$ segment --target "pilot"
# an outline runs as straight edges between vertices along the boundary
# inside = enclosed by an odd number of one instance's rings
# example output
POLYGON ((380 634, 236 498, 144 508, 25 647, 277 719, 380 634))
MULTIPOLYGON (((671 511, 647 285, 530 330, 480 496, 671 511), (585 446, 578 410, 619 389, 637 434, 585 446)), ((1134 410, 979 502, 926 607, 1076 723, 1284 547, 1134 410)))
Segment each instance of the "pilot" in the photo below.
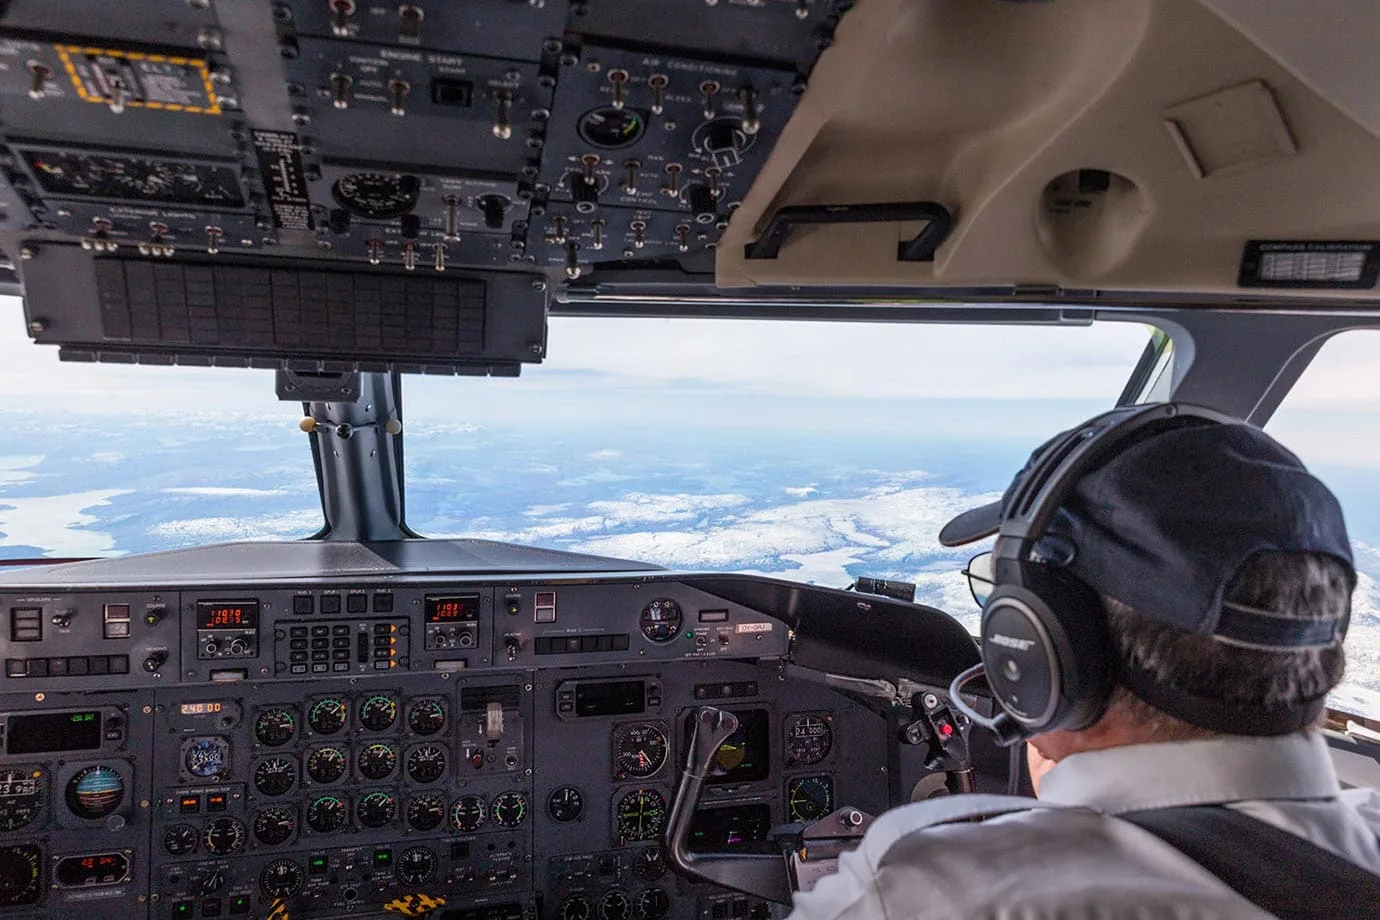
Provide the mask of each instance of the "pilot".
POLYGON ((903 806, 880 816, 834 874, 796 896, 791 920, 966 918, 1259 918, 1380 916, 1380 795, 1361 789, 1342 790, 1319 727, 1326 695, 1344 676, 1343 640, 1356 578, 1338 500, 1291 453, 1258 428, 1194 407, 1165 405, 1112 412, 1055 438, 1038 450, 997 505, 968 512, 946 525, 940 540, 955 546, 997 533, 995 584, 982 591, 985 674, 999 702, 997 719, 984 720, 1012 743, 1026 738, 1037 799, 990 795, 956 796, 903 806))

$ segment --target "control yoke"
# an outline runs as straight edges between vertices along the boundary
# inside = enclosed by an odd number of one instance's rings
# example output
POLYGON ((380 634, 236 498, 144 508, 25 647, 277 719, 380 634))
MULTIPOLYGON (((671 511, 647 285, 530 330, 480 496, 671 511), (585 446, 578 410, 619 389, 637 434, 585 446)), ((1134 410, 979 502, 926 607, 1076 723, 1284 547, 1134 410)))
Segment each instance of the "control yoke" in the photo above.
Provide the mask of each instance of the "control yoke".
POLYGON ((711 883, 778 903, 789 904, 793 890, 809 890, 818 879, 835 871, 839 854, 856 846, 873 818, 854 808, 842 808, 807 827, 797 825, 772 831, 776 852, 742 853, 691 853, 689 847, 691 826, 703 784, 710 772, 718 749, 737 729, 740 721, 731 713, 707 706, 695 712, 693 733, 681 782, 675 794, 663 840, 673 868, 687 878, 711 883))

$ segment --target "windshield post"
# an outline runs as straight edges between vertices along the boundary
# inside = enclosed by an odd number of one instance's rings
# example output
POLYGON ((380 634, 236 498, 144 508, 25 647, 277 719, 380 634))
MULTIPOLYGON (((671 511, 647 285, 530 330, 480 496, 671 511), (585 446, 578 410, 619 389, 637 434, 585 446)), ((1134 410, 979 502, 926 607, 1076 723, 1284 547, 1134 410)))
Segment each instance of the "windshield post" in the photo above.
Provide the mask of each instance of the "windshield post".
POLYGON ((360 373, 360 398, 355 402, 312 402, 303 404, 316 425, 309 435, 312 443, 326 525, 317 538, 334 541, 389 541, 414 536, 404 525, 401 430, 392 435, 385 429, 391 419, 401 423, 400 377, 384 373, 360 373))

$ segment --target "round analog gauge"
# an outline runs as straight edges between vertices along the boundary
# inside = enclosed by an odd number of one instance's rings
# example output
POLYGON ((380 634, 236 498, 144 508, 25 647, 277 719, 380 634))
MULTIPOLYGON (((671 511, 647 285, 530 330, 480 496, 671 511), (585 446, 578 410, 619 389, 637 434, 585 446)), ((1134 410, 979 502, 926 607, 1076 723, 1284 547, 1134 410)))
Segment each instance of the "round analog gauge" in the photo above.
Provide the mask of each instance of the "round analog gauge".
POLYGON ((588 144, 605 149, 616 149, 629 146, 637 142, 645 132, 646 122, 643 116, 635 110, 626 107, 618 108, 608 106, 594 109, 581 116, 577 123, 577 131, 588 144))
POLYGON ((246 840, 246 829, 243 823, 235 818, 224 816, 213 820, 205 826, 202 836, 202 843, 207 852, 213 855, 222 856, 234 854, 243 850, 246 840))
POLYGON ((636 910, 639 920, 659 920, 667 914, 670 908, 670 899, 666 892, 660 887, 654 887, 641 892, 636 898, 636 910))
POLYGON ((831 751, 833 740, 833 734, 830 717, 818 715, 802 715, 791 718, 788 722, 785 734, 786 759, 788 763, 800 765, 810 765, 822 761, 831 751))
POLYGON ((397 800, 390 792, 376 791, 367 794, 358 801, 356 812, 360 824, 366 827, 377 828, 390 824, 396 816, 397 810, 397 800))
POLYGON ((345 700, 333 696, 315 701, 308 711, 308 723, 312 730, 318 734, 325 735, 335 734, 345 727, 348 719, 348 706, 345 700))
POLYGON ((261 711, 255 721, 254 732, 256 740, 262 745, 276 747, 286 744, 293 740, 297 727, 297 717, 291 709, 284 707, 275 707, 261 711))
POLYGON ((443 801, 439 796, 428 794, 415 796, 409 801, 406 812, 408 826, 417 831, 430 831, 440 826, 445 817, 445 806, 443 801))
POLYGON ((665 859, 660 847, 652 847, 639 853, 635 859, 634 870, 638 877, 647 882, 656 882, 664 876, 667 870, 665 859))
POLYGON ((388 220, 398 218, 411 212, 416 205, 422 185, 416 176, 363 172, 345 176, 336 181, 332 187, 332 195, 340 206, 356 216, 377 220, 388 220))
POLYGON ((313 799, 308 806, 306 814, 308 826, 317 833, 327 833, 340 829, 345 823, 347 816, 347 808, 343 798, 332 795, 324 795, 313 799))
POLYGON ((275 756, 264 759, 256 765, 253 775, 253 783, 256 790, 263 795, 273 797, 285 794, 293 788, 297 777, 297 764, 291 757, 275 756))
POLYGON ((186 824, 179 824, 168 827, 165 833, 163 843, 165 850, 170 854, 176 856, 186 855, 195 851, 200 839, 200 833, 194 826, 186 824))
POLYGON ((790 779, 787 788, 787 801, 789 820, 795 822, 816 821, 833 811, 833 779, 828 776, 810 776, 790 779))
POLYGON ((278 859, 268 864, 260 874, 260 887, 269 898, 276 899, 290 898, 300 890, 305 880, 305 875, 301 866, 291 859, 278 859))
POLYGON ((297 812, 291 807, 274 806, 260 810, 254 817, 252 828, 255 839, 266 845, 279 845, 291 839, 297 828, 297 812))
POLYGON ((19 844, 0 847, 0 907, 6 907, 35 904, 42 895, 42 871, 41 866, 42 852, 39 846, 32 844, 19 844))
POLYGON ((418 846, 407 849, 400 855, 397 865, 397 875, 400 881, 409 885, 418 885, 431 881, 436 875, 439 865, 437 855, 430 848, 418 846))
POLYGON ((666 801, 658 791, 646 789, 636 789, 626 793, 618 803, 616 810, 616 830, 621 842, 652 840, 659 837, 666 819, 666 801))
POLYGON ((656 643, 664 643, 675 639, 679 634, 683 621, 682 610, 676 601, 667 598, 652 601, 643 608, 639 618, 639 624, 642 634, 649 640, 656 643))
POLYGON ((450 808, 450 822, 455 829, 462 832, 471 833, 476 831, 484 824, 487 817, 487 809, 483 800, 477 796, 469 795, 458 799, 450 808))
POLYGON ((324 784, 334 782, 343 776, 347 768, 347 757, 342 749, 334 747, 322 747, 312 752, 308 757, 306 767, 308 775, 314 782, 324 784))
POLYGON ((7 832, 16 831, 32 823, 42 810, 44 799, 44 773, 39 767, 16 767, 0 769, 0 831, 7 832))
POLYGON ((411 732, 423 736, 428 736, 438 733, 446 724, 446 712, 443 704, 440 700, 432 699, 414 700, 409 707, 407 715, 407 724, 411 732))
POLYGON ((105 817, 117 810, 123 801, 125 792, 124 780, 115 769, 104 765, 96 765, 83 768, 73 775, 66 786, 66 803, 75 816, 86 819, 97 819, 105 817))
POLYGON ((203 779, 215 779, 229 770, 229 743, 220 738, 200 738, 188 741, 184 746, 183 758, 185 771, 192 776, 203 779))
POLYGON ((621 727, 615 738, 615 760, 617 769, 621 777, 632 776, 642 778, 651 776, 658 772, 665 763, 668 755, 668 743, 665 735, 658 726, 647 724, 637 724, 621 727))
POLYGON ((626 893, 618 889, 609 890, 600 900, 597 909, 598 920, 628 920, 631 908, 631 901, 626 893))
POLYGON ((491 808, 493 818, 495 823, 502 827, 511 829, 520 826, 526 818, 528 809, 528 799, 520 792, 507 792, 498 796, 493 800, 491 808))
POLYGON ((397 702, 391 697, 384 695, 375 695, 366 699, 360 706, 359 712, 360 724, 365 728, 371 731, 384 731, 391 727, 396 720, 398 709, 397 702))
POLYGON ((408 753, 406 770, 409 778, 415 783, 422 784, 434 782, 444 774, 446 767, 446 757, 444 749, 434 744, 425 744, 414 749, 408 753))
POLYGON ((553 791, 548 798, 548 810, 551 817, 556 821, 565 822, 575 820, 582 814, 583 806, 582 794, 574 786, 562 786, 553 791))
POLYGON ((398 755, 396 750, 393 746, 383 743, 374 743, 365 747, 359 754, 359 773, 368 780, 381 780, 392 774, 397 767, 398 755))
POLYGON ((583 897, 577 895, 569 897, 562 903, 559 912, 559 920, 589 920, 591 910, 588 901, 583 897))

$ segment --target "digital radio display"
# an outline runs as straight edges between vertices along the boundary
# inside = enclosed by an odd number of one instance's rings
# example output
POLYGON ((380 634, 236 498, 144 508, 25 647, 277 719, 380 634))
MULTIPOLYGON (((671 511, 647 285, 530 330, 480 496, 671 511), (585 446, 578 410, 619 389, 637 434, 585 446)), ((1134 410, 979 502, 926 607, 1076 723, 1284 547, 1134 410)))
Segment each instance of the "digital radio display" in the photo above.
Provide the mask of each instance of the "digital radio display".
POLYGON ((478 622, 480 610, 480 596, 476 594, 466 595, 430 596, 425 597, 425 620, 429 623, 478 622))
POLYGON ((197 629, 257 629, 259 617, 259 603, 256 599, 244 601, 197 601, 197 629))
POLYGON ((12 755, 99 749, 102 739, 102 718, 99 711, 81 711, 17 715, 8 716, 6 753, 12 755))

